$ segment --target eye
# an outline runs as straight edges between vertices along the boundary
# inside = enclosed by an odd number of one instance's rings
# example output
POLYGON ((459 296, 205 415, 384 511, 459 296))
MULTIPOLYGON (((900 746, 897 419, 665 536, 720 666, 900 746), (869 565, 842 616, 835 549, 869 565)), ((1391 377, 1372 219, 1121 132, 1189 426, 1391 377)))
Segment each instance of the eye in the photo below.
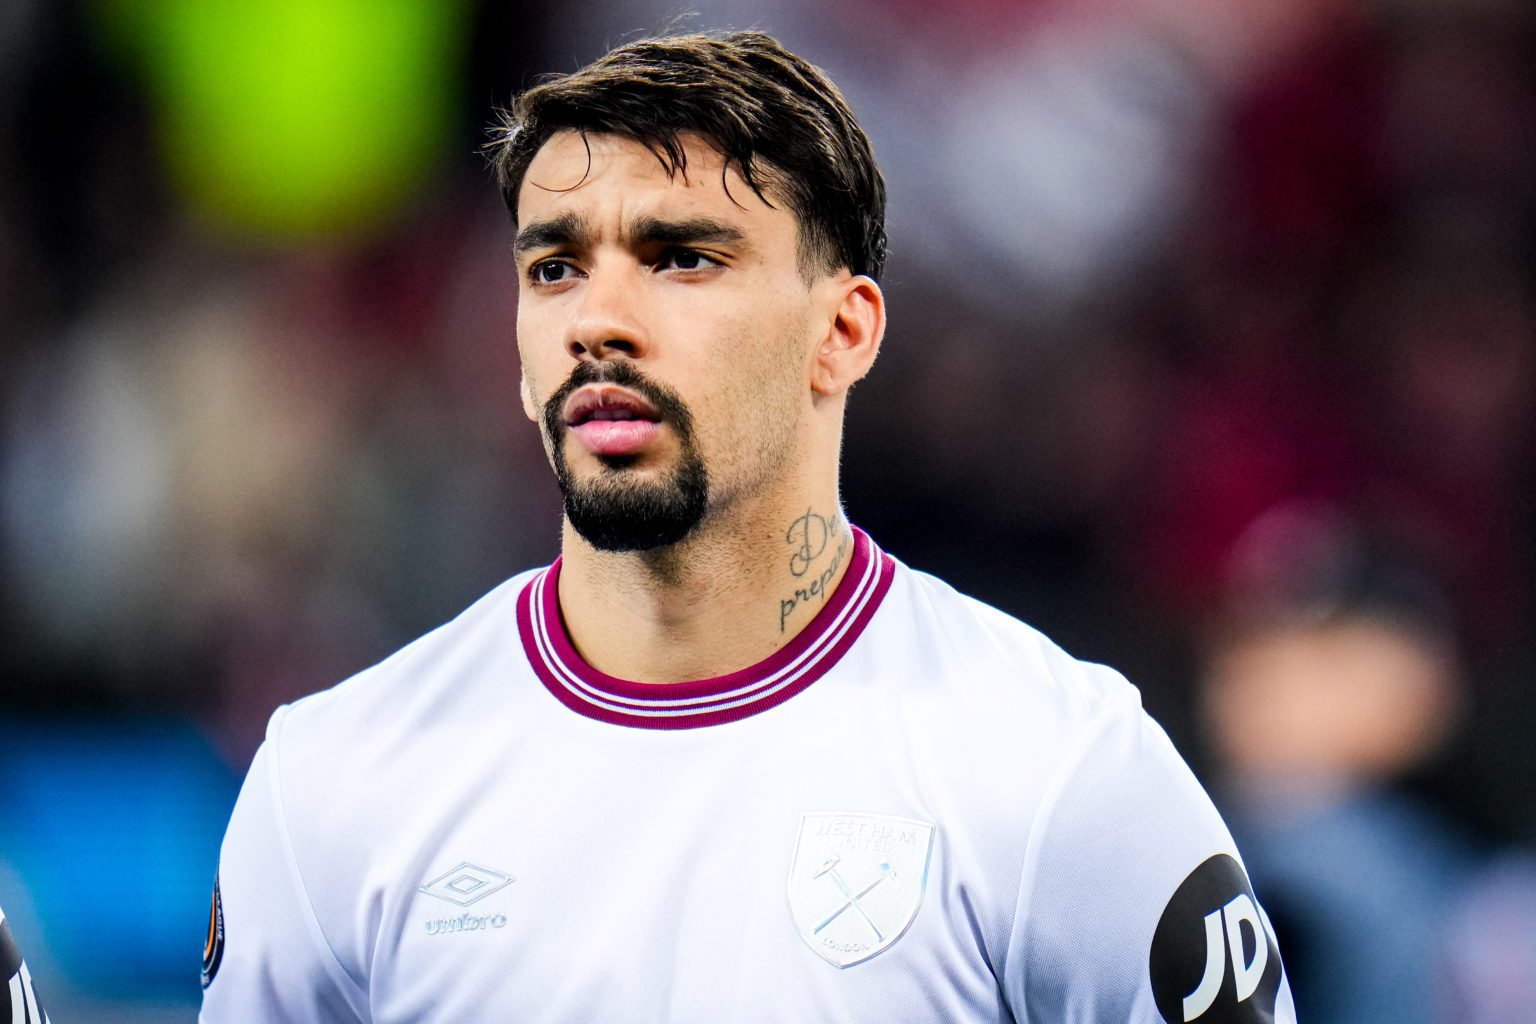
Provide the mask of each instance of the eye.
POLYGON ((663 251, 655 266, 661 270, 695 271, 723 266, 719 261, 695 249, 683 248, 674 248, 663 251))
POLYGON ((536 285, 551 285, 563 283, 573 278, 576 273, 576 268, 564 260, 550 258, 537 261, 529 267, 528 274, 529 280, 536 285))

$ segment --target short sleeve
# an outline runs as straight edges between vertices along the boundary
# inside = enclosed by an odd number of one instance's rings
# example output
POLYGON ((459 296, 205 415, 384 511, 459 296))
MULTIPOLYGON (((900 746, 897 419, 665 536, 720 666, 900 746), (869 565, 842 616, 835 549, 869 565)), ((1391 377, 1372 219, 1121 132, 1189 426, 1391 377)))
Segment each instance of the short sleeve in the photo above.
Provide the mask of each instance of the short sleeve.
POLYGON ((204 952, 202 1022, 208 1024, 253 1024, 280 1021, 296 1024, 367 1021, 366 998, 335 957, 310 902, 294 854, 283 806, 279 757, 283 709, 279 710, 247 775, 222 844, 204 952))
POLYGON ((1229 833, 1214 806, 1161 729, 1141 709, 1137 692, 1123 683, 1083 733, 1061 767, 1038 813, 1026 853, 1014 931, 1003 976, 1004 994, 1019 1022, 1084 1024, 1111 1020, 1151 1024, 1294 1024, 1294 1010, 1277 943, 1229 833))

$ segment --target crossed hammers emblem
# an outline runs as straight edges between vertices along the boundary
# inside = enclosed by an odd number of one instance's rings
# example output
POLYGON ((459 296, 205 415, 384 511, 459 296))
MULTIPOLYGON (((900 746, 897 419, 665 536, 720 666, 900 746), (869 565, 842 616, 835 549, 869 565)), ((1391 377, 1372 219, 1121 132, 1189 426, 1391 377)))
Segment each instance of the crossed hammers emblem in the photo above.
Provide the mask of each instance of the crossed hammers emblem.
POLYGON ((880 929, 861 906, 859 901, 886 880, 895 878, 895 872, 888 863, 883 862, 879 865, 880 874, 857 892, 853 892, 837 871, 841 858, 834 854, 813 874, 813 878, 827 878, 834 884, 844 897, 842 905, 813 929, 813 934, 819 934, 847 911, 853 910, 869 925, 878 941, 883 941, 884 937, 880 929))

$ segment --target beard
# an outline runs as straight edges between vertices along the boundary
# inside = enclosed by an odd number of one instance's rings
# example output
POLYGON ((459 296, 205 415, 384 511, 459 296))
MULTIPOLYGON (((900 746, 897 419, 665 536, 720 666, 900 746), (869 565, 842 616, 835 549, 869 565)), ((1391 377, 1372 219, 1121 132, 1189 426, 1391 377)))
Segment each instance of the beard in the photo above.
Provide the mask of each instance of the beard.
POLYGON ((563 497, 565 516, 579 535, 598 550, 617 552, 647 551, 680 543, 697 528, 708 510, 708 476, 694 440, 692 415, 677 393, 647 378, 630 363, 618 361, 601 363, 581 362, 542 407, 541 422, 555 475, 563 497), (677 435, 681 452, 676 466, 661 479, 643 480, 630 472, 636 457, 598 457, 602 467, 595 479, 577 481, 571 473, 564 454, 568 429, 561 414, 567 399, 579 388, 593 383, 610 383, 627 388, 645 397, 677 435))

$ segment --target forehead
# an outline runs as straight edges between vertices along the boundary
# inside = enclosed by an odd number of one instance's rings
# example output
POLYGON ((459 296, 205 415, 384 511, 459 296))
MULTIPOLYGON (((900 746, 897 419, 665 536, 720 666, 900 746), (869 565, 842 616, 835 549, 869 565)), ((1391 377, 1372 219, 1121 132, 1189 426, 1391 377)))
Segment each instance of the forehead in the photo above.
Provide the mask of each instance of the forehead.
POLYGON ((770 234, 788 232, 792 241, 796 222, 783 203, 771 207, 755 193, 731 164, 700 136, 685 134, 679 137, 687 164, 674 175, 647 145, 624 135, 563 131, 553 134, 536 153, 523 178, 518 197, 518 221, 524 225, 568 212, 617 213, 626 219, 661 214, 705 214, 770 234))

